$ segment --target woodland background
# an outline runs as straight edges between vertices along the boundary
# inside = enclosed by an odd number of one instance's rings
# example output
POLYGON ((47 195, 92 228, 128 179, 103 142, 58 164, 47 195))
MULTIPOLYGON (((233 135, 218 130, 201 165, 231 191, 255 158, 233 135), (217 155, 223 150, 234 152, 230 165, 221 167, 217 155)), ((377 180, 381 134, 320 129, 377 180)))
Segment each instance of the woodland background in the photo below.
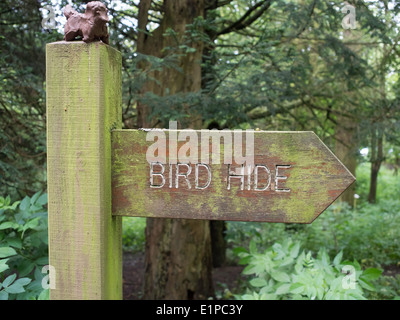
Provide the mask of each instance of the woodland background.
MULTIPOLYGON (((400 241, 400 181, 398 174, 400 163, 400 81, 398 74, 400 61, 399 40, 400 2, 394 1, 238 0, 108 0, 110 44, 123 54, 123 128, 168 127, 168 121, 177 120, 180 128, 287 130, 310 130, 315 132, 357 178, 357 182, 338 201, 310 226, 199 221, 138 219, 124 220, 124 250, 144 253, 145 271, 141 298, 160 299, 244 298, 249 299, 392 299, 400 296, 400 241), (228 264, 244 265, 243 278, 235 289, 222 283, 219 289, 212 283, 213 268, 228 264), (343 289, 343 265, 352 265, 357 271, 357 289, 343 289), (348 3, 355 7, 356 29, 344 29, 341 22, 347 14, 340 11, 348 3)), ((86 1, 1 0, 0 7, 0 238, 0 299, 46 299, 49 295, 40 285, 43 274, 40 270, 47 260, 45 44, 63 39, 62 8, 69 3, 80 12, 84 11, 86 1), (53 26, 51 16, 45 6, 53 7, 56 19, 53 26)))

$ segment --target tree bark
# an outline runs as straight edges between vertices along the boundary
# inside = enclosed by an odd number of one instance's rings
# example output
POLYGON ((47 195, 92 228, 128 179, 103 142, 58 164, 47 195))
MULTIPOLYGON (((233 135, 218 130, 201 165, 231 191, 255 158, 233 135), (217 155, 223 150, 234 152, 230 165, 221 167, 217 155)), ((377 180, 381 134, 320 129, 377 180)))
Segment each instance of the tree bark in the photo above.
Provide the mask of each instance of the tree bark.
MULTIPOLYGON (((212 276, 212 259, 209 221, 174 219, 147 219, 144 291, 144 299, 204 299, 213 295, 212 276)), ((151 55, 162 58, 165 54, 163 48, 177 45, 176 40, 180 41, 184 37, 187 24, 193 23, 194 19, 204 14, 204 0, 164 0, 163 6, 164 12, 163 18, 158 28, 150 35, 145 32, 148 20, 148 12, 151 4, 151 0, 141 0, 139 7, 139 33, 137 45, 137 51, 142 54, 151 55), (176 32, 178 39, 172 39, 163 35, 170 28, 176 32)), ((196 52, 181 55, 178 63, 183 73, 173 68, 165 68, 160 71, 154 71, 150 76, 159 81, 148 81, 142 89, 142 94, 149 91, 163 97, 168 87, 169 94, 195 92, 201 89, 201 63, 203 47, 203 42, 193 42, 189 44, 196 52)), ((153 127, 158 123, 157 119, 149 120, 149 107, 138 102, 138 127, 153 127)), ((201 120, 198 115, 192 114, 189 126, 195 129, 200 129, 201 120)), ((146 68, 146 64, 140 67, 146 68)))
POLYGON ((370 183, 370 187, 368 197, 368 203, 375 203, 376 201, 377 190, 378 178, 379 171, 383 160, 383 135, 380 129, 377 130, 373 129, 371 135, 372 133, 371 140, 371 162, 370 183))
MULTIPOLYGON (((355 120, 341 115, 336 118, 338 124, 335 129, 335 137, 336 141, 335 150, 336 155, 353 175, 356 176, 356 175, 358 144, 356 137, 357 128, 358 124, 355 120)), ((354 206, 354 199, 356 184, 354 183, 339 197, 340 201, 347 202, 350 206, 354 206)), ((358 37, 359 33, 354 30, 345 30, 343 34, 344 40, 347 41, 358 37)), ((357 52, 361 51, 361 47, 357 45, 347 45, 352 51, 357 52)), ((355 110, 350 106, 343 106, 343 110, 351 114, 355 110)), ((354 97, 354 94, 350 93, 354 97)))
MULTIPOLYGON (((355 137, 356 129, 356 123, 351 119, 343 117, 338 117, 338 125, 336 126, 335 139, 336 139, 335 152, 336 155, 342 162, 351 173, 355 176, 356 169, 357 165, 357 143, 355 137)), ((354 182, 339 198, 342 201, 347 202, 350 206, 354 206, 355 184, 354 182)))
POLYGON ((226 239, 225 241, 226 221, 210 221, 211 242, 212 250, 212 257, 213 267, 220 267, 224 265, 226 261, 226 239))

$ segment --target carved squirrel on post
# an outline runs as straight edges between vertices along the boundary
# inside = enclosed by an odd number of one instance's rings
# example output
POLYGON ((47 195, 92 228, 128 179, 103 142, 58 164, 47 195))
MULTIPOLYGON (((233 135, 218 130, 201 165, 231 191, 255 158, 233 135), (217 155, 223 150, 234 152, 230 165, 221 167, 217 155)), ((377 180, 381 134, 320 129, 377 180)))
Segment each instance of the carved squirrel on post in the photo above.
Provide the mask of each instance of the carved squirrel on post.
POLYGON ((106 25, 109 20, 107 14, 108 10, 104 4, 98 1, 93 1, 88 3, 87 4, 85 13, 81 14, 76 11, 68 4, 64 9, 64 14, 67 18, 67 22, 64 29, 64 41, 73 41, 76 37, 81 36, 83 41, 87 43, 100 40, 104 43, 109 44, 109 37, 108 30, 106 25))

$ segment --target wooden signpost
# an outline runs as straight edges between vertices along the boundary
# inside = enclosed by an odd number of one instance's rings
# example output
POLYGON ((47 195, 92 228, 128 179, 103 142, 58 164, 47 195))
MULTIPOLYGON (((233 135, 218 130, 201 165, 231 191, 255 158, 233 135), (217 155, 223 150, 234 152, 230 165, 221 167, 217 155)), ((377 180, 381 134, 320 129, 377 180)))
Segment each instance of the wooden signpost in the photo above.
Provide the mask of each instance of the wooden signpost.
MULTIPOLYGON (((171 218, 299 223, 310 223, 334 201, 354 180, 353 176, 313 132, 276 132, 254 131, 253 154, 245 155, 253 160, 253 166, 231 162, 237 132, 229 131, 206 131, 182 130, 175 132, 167 130, 161 131, 156 143, 147 140, 148 130, 115 130, 112 134, 112 145, 113 215, 171 218), (178 155, 185 156, 187 142, 178 141, 181 135, 194 137, 197 150, 188 150, 195 155, 192 163, 179 161, 178 155), (147 151, 153 146, 154 152, 164 156, 158 161, 149 161, 147 151), (213 150, 221 150, 217 159, 213 159, 213 150), (224 138, 224 143, 215 144, 224 138), (229 151, 229 157, 224 156, 229 151), (213 164, 214 160, 220 164, 213 164)), ((240 150, 246 151, 246 134, 243 131, 241 139, 242 143, 240 150)))
POLYGON ((310 223, 338 197, 355 179, 313 132, 254 132, 254 142, 251 154, 246 154, 252 162, 243 162, 227 157, 235 146, 247 151, 244 132, 241 144, 236 143, 234 131, 175 131, 121 130, 121 56, 119 52, 100 42, 89 43, 77 42, 58 42, 47 45, 47 134, 49 217, 49 250, 50 264, 55 273, 49 277, 56 280, 51 286, 51 299, 122 299, 122 237, 121 216, 259 221, 293 223, 310 223), (188 154, 185 141, 180 135, 198 139, 188 154), (221 133, 224 139, 219 152, 214 147, 220 139, 221 133), (213 161, 217 153, 220 157, 219 163, 213 161))
POLYGON ((46 52, 47 138, 47 163, 49 231, 49 263, 56 274, 49 278, 55 280, 55 289, 50 290, 50 299, 122 299, 122 226, 121 217, 112 217, 111 212, 111 130, 121 127, 122 116, 121 101, 121 54, 107 45, 97 42, 86 44, 82 42, 55 42, 47 45, 46 52))

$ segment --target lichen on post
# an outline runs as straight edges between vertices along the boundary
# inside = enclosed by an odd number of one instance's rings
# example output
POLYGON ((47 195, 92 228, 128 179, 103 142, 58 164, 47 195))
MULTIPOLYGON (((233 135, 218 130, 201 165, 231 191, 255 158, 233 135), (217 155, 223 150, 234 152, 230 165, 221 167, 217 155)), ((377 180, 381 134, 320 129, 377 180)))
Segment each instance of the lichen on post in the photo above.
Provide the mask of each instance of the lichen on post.
POLYGON ((121 126, 121 53, 100 42, 85 43, 77 40, 77 42, 57 42, 48 44, 46 50, 47 128, 47 157, 49 209, 49 262, 55 272, 55 289, 50 290, 50 299, 122 299, 122 250, 121 245, 122 223, 120 217, 111 217, 111 130, 121 126))

